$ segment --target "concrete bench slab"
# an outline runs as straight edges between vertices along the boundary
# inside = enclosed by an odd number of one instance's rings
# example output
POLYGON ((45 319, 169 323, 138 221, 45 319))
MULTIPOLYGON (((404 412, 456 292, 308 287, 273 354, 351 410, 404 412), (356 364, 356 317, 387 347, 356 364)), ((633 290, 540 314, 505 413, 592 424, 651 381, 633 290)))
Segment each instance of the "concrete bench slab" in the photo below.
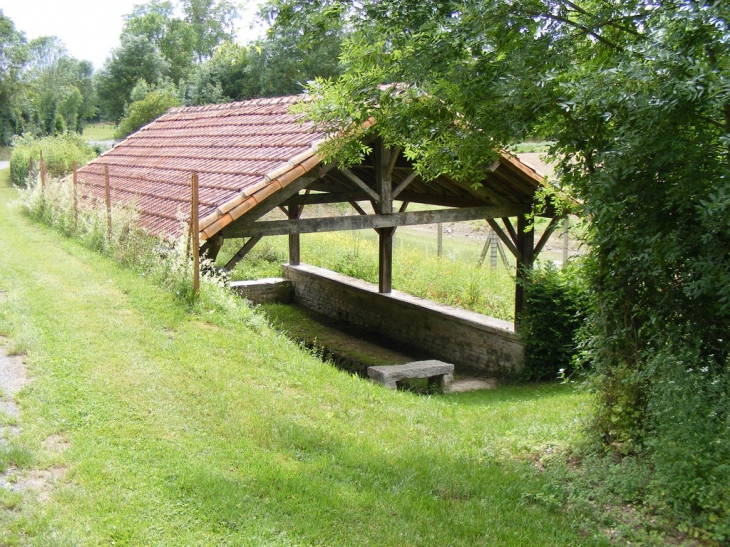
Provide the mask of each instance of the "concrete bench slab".
POLYGON ((406 379, 414 379, 427 378, 430 385, 439 384, 440 391, 444 393, 449 392, 453 381, 454 365, 436 360, 424 360, 398 365, 374 366, 368 367, 367 371, 369 377, 373 382, 382 384, 392 389, 397 389, 397 382, 406 379))

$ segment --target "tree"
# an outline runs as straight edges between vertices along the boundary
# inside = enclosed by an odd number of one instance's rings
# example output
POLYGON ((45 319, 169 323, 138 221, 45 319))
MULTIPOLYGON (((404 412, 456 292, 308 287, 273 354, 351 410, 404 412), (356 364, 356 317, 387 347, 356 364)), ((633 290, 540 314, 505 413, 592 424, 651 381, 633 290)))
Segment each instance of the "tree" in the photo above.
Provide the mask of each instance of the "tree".
POLYGON ((18 99, 22 92, 21 72, 27 60, 27 50, 25 37, 22 32, 17 31, 12 20, 6 17, 0 9, 0 145, 8 145, 12 136, 22 130, 23 123, 22 118, 22 108, 18 99))
POLYGON ((723 541, 730 537, 730 493, 726 479, 730 450, 730 373, 728 365, 730 318, 730 100, 730 4, 711 0, 678 0, 667 2, 603 0, 477 0, 473 2, 433 2, 418 0, 317 1, 280 0, 267 6, 281 27, 304 19, 318 23, 307 27, 314 37, 331 24, 354 29, 343 50, 344 75, 336 81, 317 81, 309 90, 318 100, 307 108, 325 130, 347 134, 328 152, 346 162, 361 155, 362 122, 373 117, 387 145, 400 146, 426 177, 445 171, 464 178, 480 171, 494 149, 539 132, 554 135, 563 183, 578 198, 591 221, 589 275, 593 305, 585 346, 599 403, 593 426, 605 447, 618 455, 639 454, 657 471, 653 484, 680 519, 723 541))
POLYGON ((182 80, 188 77, 194 66, 194 51, 196 40, 195 32, 193 26, 187 21, 174 17, 174 5, 168 1, 153 0, 146 4, 136 5, 131 14, 125 16, 125 24, 122 34, 122 40, 141 36, 146 38, 156 49, 160 56, 169 63, 164 77, 168 78, 177 85, 182 80))
POLYGON ((211 58, 216 47, 225 42, 233 42, 235 34, 234 23, 238 16, 238 11, 235 5, 226 0, 181 0, 187 23, 192 27, 195 37, 193 49, 199 62, 211 58))
POLYGON ((144 81, 150 84, 158 84, 164 80, 164 75, 169 67, 169 63, 159 52, 152 42, 144 36, 123 37, 121 46, 113 51, 111 56, 97 76, 97 92, 101 109, 107 119, 118 121, 124 114, 124 107, 129 101, 131 93, 138 82, 144 81))
POLYGON ((336 76, 340 73, 339 52, 342 39, 340 32, 331 32, 311 42, 304 42, 304 31, 290 26, 284 31, 272 32, 264 39, 247 46, 229 43, 219 46, 210 60, 199 65, 193 77, 186 83, 185 90, 186 101, 190 104, 203 104, 262 97, 280 96, 301 93, 306 83, 316 78, 327 78, 336 76))
POLYGON ((122 139, 163 114, 173 107, 178 106, 182 103, 174 91, 169 89, 158 89, 148 91, 140 98, 131 103, 128 110, 128 114, 120 121, 118 128, 115 134, 115 139, 122 139))

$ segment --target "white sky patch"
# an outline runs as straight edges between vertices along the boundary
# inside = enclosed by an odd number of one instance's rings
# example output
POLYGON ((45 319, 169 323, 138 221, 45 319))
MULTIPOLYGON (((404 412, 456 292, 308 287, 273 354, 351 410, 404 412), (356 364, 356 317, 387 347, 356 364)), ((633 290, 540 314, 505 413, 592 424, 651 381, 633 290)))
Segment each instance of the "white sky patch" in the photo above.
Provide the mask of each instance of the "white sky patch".
MULTIPOLYGON (((113 49, 120 46, 119 38, 124 24, 124 16, 132 12, 134 5, 145 4, 143 0, 0 0, 0 10, 14 22, 16 30, 23 32, 28 40, 44 36, 57 36, 62 40, 71 55, 77 59, 90 61, 96 70, 101 68, 113 49)), ((238 41, 244 43, 263 36, 264 31, 260 26, 252 30, 251 26, 261 0, 244 0, 240 11, 241 17, 236 23, 238 28, 238 41)))

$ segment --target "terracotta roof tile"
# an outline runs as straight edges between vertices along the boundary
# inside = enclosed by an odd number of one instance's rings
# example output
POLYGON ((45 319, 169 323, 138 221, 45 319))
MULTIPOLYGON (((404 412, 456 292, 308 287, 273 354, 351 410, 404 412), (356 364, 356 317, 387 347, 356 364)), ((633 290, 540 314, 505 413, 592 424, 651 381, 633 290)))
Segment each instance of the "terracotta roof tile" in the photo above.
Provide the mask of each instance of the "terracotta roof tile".
POLYGON ((83 194, 92 199, 104 201, 104 165, 109 169, 112 200, 116 203, 135 206, 139 211, 141 224, 155 235, 172 239, 185 227, 178 220, 189 216, 191 173, 197 172, 199 177, 200 218, 219 217, 218 209, 226 211, 232 209, 227 203, 258 193, 259 199, 279 188, 271 174, 284 173, 292 169, 292 158, 313 156, 312 146, 324 136, 312 131, 312 123, 300 121, 303 116, 290 113, 289 108, 301 98, 294 96, 196 107, 175 108, 129 137, 117 146, 79 170, 79 179, 83 194))
MULTIPOLYGON (((185 231, 185 223, 189 217, 192 171, 199 175, 199 228, 202 238, 210 237, 248 211, 258 203, 317 166, 320 162, 316 149, 325 136, 313 130, 313 124, 288 111, 301 96, 260 99, 225 104, 174 108, 78 171, 81 193, 86 197, 103 203, 105 192, 104 168, 108 166, 113 203, 136 206, 140 215, 140 224, 156 236, 174 238, 185 231)), ((540 177, 514 159, 504 156, 499 163, 518 175, 530 186, 539 185, 540 177)))

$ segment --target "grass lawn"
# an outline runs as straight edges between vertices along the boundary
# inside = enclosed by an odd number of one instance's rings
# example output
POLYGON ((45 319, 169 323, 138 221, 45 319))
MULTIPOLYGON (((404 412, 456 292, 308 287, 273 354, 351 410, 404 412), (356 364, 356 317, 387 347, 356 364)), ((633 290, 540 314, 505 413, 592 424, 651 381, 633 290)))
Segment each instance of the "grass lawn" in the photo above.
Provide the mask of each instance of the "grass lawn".
POLYGON ((9 469, 14 480, 46 478, 20 495, 0 485, 0 545, 54 545, 423 546, 586 546, 606 544, 576 532, 558 504, 543 501, 552 487, 535 467, 535 458, 568 442, 590 402, 588 396, 564 386, 512 387, 486 392, 429 397, 391 391, 342 372, 316 359, 269 327, 258 312, 243 312, 237 322, 200 309, 193 312, 145 279, 28 220, 18 211, 5 169, 0 175, 0 331, 11 351, 23 353, 32 381, 19 394, 20 420, 0 414, 0 426, 15 422, 22 430, 0 444, 0 470, 9 469))
POLYGON ((115 126, 112 124, 98 123, 100 124, 88 124, 85 128, 82 136, 88 140, 101 141, 114 139, 115 126))

